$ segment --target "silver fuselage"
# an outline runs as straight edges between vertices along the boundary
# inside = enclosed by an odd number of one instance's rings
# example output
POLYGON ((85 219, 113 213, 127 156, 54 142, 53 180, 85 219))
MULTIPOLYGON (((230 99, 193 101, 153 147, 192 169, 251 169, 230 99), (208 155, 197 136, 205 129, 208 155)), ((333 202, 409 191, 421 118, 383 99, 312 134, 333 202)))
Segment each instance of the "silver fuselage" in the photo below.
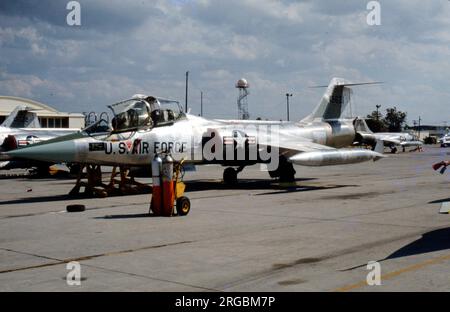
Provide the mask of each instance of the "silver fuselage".
MULTIPOLYGON (((78 138, 74 137, 68 140, 63 137, 50 141, 51 145, 44 143, 22 151, 22 156, 37 159, 57 162, 133 166, 149 166, 155 154, 171 152, 173 158, 177 160, 183 159, 188 163, 214 163, 223 164, 230 163, 229 159, 210 159, 204 155, 205 145, 205 138, 210 138, 212 134, 220 143, 239 132, 245 134, 246 139, 253 138, 259 143, 269 141, 266 145, 280 146, 279 153, 289 157, 299 152, 291 148, 292 142, 306 141, 337 148, 348 146, 354 141, 355 131, 351 120, 322 121, 318 120, 306 123, 230 120, 210 120, 188 114, 172 124, 134 131, 87 135, 82 132, 78 133, 78 138)), ((252 163, 262 162, 258 159, 253 159, 252 163)))

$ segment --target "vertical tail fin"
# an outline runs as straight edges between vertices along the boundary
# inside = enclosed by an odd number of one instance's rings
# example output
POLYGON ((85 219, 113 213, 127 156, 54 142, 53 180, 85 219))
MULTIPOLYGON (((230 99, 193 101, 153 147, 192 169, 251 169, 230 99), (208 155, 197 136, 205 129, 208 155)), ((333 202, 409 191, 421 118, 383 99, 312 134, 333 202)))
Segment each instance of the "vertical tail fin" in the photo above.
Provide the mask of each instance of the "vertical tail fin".
POLYGON ((4 121, 0 126, 4 127, 17 128, 40 128, 40 124, 36 113, 32 112, 30 108, 22 106, 17 106, 4 121))
MULTIPOLYGON (((342 118, 344 111, 347 106, 351 101, 352 91, 351 86, 363 85, 372 84, 377 84, 381 82, 357 83, 352 83, 342 78, 333 78, 328 86, 326 91, 323 96, 319 104, 318 104, 312 113, 301 121, 308 122, 315 120, 313 119, 328 120, 333 120, 342 118)), ((325 86, 318 86, 321 87, 327 87, 325 86)))
MULTIPOLYGON (((327 120, 332 119, 339 119, 350 101, 351 97, 352 90, 344 85, 349 84, 349 82, 344 79, 340 78, 333 78, 328 86, 326 91, 323 96, 319 104, 317 105, 312 114, 311 114, 301 121, 311 121, 315 119, 327 120)), ((318 87, 324 87, 323 85, 318 87)))
POLYGON ((355 129, 357 132, 370 133, 370 134, 373 133, 368 126, 364 118, 356 118, 354 122, 355 129))

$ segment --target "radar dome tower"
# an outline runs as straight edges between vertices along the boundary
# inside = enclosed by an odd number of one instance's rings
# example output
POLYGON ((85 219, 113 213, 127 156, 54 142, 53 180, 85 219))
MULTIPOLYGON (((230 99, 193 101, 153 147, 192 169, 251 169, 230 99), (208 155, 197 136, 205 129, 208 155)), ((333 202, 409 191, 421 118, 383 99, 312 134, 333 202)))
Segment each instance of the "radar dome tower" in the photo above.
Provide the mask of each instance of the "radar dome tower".
POLYGON ((249 93, 248 91, 249 85, 246 79, 242 78, 237 81, 236 86, 236 87, 239 91, 239 95, 237 100, 238 110, 238 118, 241 119, 245 120, 249 119, 248 104, 247 97, 249 93))

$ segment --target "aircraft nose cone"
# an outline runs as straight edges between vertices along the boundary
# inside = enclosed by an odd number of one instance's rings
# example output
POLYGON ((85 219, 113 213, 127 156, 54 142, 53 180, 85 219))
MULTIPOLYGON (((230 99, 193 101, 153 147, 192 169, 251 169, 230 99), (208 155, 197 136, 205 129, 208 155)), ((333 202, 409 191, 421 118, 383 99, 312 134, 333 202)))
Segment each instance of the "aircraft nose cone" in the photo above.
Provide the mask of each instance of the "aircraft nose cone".
POLYGON ((56 162, 54 163, 63 162, 75 162, 77 157, 75 145, 74 141, 61 141, 63 142, 43 143, 32 145, 26 147, 13 150, 6 153, 5 154, 14 158, 19 158, 35 160, 41 161, 56 162))

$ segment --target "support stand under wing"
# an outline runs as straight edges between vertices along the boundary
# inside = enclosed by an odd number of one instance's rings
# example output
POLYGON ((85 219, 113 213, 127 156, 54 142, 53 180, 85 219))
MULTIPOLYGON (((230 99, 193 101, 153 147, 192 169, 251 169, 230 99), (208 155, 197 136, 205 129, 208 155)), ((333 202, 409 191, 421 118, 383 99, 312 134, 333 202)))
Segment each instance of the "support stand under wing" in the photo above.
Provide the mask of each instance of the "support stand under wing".
POLYGON ((108 184, 103 183, 101 167, 100 165, 82 165, 78 173, 76 184, 69 193, 69 195, 74 196, 79 195, 82 187, 84 187, 84 194, 89 195, 94 195, 101 198, 113 195, 130 195, 134 194, 147 193, 152 191, 152 186, 135 181, 133 177, 128 176, 129 170, 121 166, 114 166, 108 184), (121 179, 115 179, 118 174, 121 179), (82 172, 86 168, 86 175, 82 172), (119 173, 116 169, 119 168, 119 173))

